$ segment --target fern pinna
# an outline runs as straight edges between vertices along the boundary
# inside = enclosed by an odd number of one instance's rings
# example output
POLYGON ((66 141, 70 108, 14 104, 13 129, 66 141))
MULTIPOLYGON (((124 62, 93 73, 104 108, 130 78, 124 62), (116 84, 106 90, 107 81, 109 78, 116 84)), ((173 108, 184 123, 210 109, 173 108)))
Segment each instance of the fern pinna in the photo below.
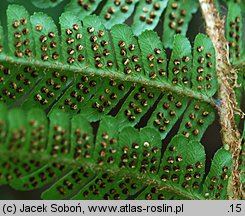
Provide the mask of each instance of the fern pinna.
MULTIPOLYGON (((215 110, 221 101, 215 96, 218 88, 216 73, 216 57, 215 49, 209 37, 201 33, 196 36, 193 47, 185 36, 191 16, 198 9, 198 1, 191 4, 187 1, 148 1, 113 1, 72 1, 60 17, 60 30, 49 16, 40 12, 30 16, 23 6, 9 5, 7 12, 8 23, 7 46, 4 42, 4 30, 0 26, 0 112, 0 152, 1 158, 0 185, 8 184, 13 188, 19 190, 32 190, 50 185, 42 194, 43 199, 227 199, 228 184, 232 169, 232 154, 224 147, 216 152, 209 172, 205 174, 205 150, 200 141, 207 128, 215 120, 215 110), (163 40, 153 31, 166 7, 166 18, 164 24, 163 40), (162 144, 178 120, 181 121, 178 132, 166 146, 162 144), (125 24, 117 24, 123 22, 135 11, 132 28, 125 24), (104 4, 99 16, 90 14, 102 3, 104 4), (172 48, 170 60, 167 59, 163 46, 172 48)), ((227 23, 227 40, 230 40, 230 58, 233 63, 241 63, 242 43, 236 38, 241 37, 241 9, 237 16, 230 12, 227 23), (237 32, 232 36, 234 27, 237 32)), ((241 88, 236 89, 240 105, 243 92, 244 74, 242 70, 238 75, 241 88)), ((241 182, 244 183, 244 153, 240 155, 241 182)), ((49 1, 32 1, 38 7, 49 6, 49 1)), ((237 3, 229 2, 229 11, 241 6, 237 3)), ((53 7, 61 1, 50 3, 53 7)))

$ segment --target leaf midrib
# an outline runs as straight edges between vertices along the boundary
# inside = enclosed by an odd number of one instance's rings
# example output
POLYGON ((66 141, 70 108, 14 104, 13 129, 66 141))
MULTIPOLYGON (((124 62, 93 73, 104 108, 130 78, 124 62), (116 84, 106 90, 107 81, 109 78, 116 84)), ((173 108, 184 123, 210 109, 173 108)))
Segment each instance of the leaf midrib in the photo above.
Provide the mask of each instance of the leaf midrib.
MULTIPOLYGON (((57 158, 51 157, 47 155, 43 152, 33 154, 29 154, 25 152, 21 151, 13 152, 6 150, 2 149, 0 153, 1 158, 12 157, 26 160, 39 158, 39 161, 45 163, 51 163, 53 162, 65 164, 71 167, 77 166, 82 166, 94 172, 94 173, 99 172, 108 172, 124 177, 132 176, 132 172, 130 172, 127 170, 123 170, 119 169, 118 171, 114 169, 110 169, 103 167, 98 167, 98 165, 94 163, 89 162, 85 160, 74 160, 70 158, 68 158, 64 156, 60 156, 57 158)), ((168 192, 171 192, 177 195, 185 198, 189 200, 204 200, 205 198, 201 196, 199 195, 201 194, 194 194, 190 192, 181 190, 179 188, 172 185, 167 185, 160 181, 146 176, 139 176, 135 177, 135 175, 132 177, 139 179, 145 184, 148 186, 156 186, 161 190, 168 192)))
POLYGON ((54 70, 65 71, 68 73, 75 73, 82 74, 90 76, 99 76, 103 78, 114 79, 118 79, 122 81, 125 81, 140 84, 148 87, 157 89, 163 92, 167 90, 176 93, 185 97, 196 99, 200 101, 206 102, 215 107, 215 100, 205 95, 193 90, 189 87, 185 86, 174 85, 166 81, 150 80, 143 76, 142 77, 136 76, 138 77, 127 76, 117 71, 111 71, 103 69, 90 68, 89 65, 83 68, 78 67, 73 65, 66 65, 59 62, 54 62, 53 64, 49 62, 44 62, 37 60, 33 58, 28 59, 11 57, 4 53, 0 53, 0 62, 7 62, 13 64, 17 64, 24 65, 46 70, 49 69, 54 70))

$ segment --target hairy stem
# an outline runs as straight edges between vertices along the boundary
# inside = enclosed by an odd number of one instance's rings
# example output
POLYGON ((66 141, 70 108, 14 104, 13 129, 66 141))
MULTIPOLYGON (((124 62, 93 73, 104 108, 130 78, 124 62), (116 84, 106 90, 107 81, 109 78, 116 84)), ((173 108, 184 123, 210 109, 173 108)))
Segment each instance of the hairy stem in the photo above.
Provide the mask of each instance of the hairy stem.
POLYGON ((206 26, 206 31, 212 41, 216 51, 217 71, 217 75, 219 86, 218 93, 221 104, 219 108, 219 112, 223 145, 230 150, 233 156, 232 186, 233 195, 232 199, 240 199, 242 196, 242 186, 240 181, 239 162, 238 162, 241 149, 241 136, 236 126, 235 121, 235 112, 239 110, 237 106, 236 93, 235 95, 234 87, 236 84, 236 74, 229 61, 229 53, 227 47, 227 42, 225 38, 224 27, 224 21, 220 18, 215 6, 213 0, 199 0, 201 7, 203 16, 205 20, 206 26))

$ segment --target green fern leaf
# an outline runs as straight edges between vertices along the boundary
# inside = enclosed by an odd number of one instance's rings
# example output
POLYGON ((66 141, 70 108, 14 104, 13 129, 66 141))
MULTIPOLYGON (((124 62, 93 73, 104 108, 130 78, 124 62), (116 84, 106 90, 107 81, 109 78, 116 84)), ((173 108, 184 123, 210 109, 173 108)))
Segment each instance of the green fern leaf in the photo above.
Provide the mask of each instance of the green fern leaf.
POLYGON ((92 181, 75 195, 72 199, 76 200, 87 199, 98 199, 96 200, 107 199, 105 200, 112 199, 116 200, 120 199, 124 200, 128 198, 129 196, 133 196, 135 194, 141 189, 145 186, 139 181, 141 180, 135 180, 129 177, 123 178, 114 175, 109 173, 103 173, 99 175, 98 176, 98 177, 92 181))
POLYGON ((163 39, 164 37, 163 43, 165 47, 172 47, 172 45, 173 39, 175 34, 180 34, 185 35, 187 31, 188 25, 191 19, 192 15, 192 14, 196 12, 198 8, 198 1, 194 0, 191 5, 190 2, 185 0, 184 1, 170 0, 168 2, 164 22, 163 39))
POLYGON ((142 0, 144 1, 140 1, 136 8, 136 9, 133 22, 132 27, 133 30, 135 35, 139 35, 141 33, 145 30, 150 30, 154 29, 159 21, 160 17, 167 5, 168 1, 169 0, 155 0, 151 1, 147 0, 142 0))
POLYGON ((198 90, 211 97, 212 96, 216 93, 218 86, 217 79, 214 78, 214 72, 213 67, 214 69, 216 67, 215 62, 215 51, 211 41, 208 37, 202 34, 198 34, 195 39, 194 48, 193 60, 193 64, 192 83, 194 87, 198 90), (201 44, 205 44, 205 50, 204 48, 201 44))
POLYGON ((245 7, 245 1, 243 0, 226 0, 225 2, 228 4, 232 3, 237 4, 241 7, 242 11, 244 11, 245 7))
POLYGON ((140 193, 136 198, 138 200, 183 200, 186 198, 184 197, 179 196, 181 195, 176 195, 170 192, 167 192, 160 189, 158 189, 155 187, 148 187, 140 193))
POLYGON ((193 101, 187 109, 183 117, 183 119, 180 126, 179 133, 181 133, 191 140, 201 140, 201 139, 207 128, 214 120, 215 118, 215 114, 214 109, 207 104, 205 103, 197 103, 197 101, 193 101))
POLYGON ((71 0, 70 3, 69 2, 65 8, 65 11, 71 12, 73 14, 77 17, 81 18, 82 20, 85 16, 89 15, 94 12, 100 3, 104 1, 102 0, 93 0, 95 1, 87 0, 78 1, 76 0, 71 0))
POLYGON ((38 60, 41 60, 45 62, 53 62, 57 61, 60 57, 60 46, 56 46, 59 42, 58 35, 58 31, 56 26, 53 20, 45 14, 40 12, 41 13, 35 13, 35 14, 31 16, 31 21, 33 28, 34 38, 35 42, 36 56, 38 60))
POLYGON ((182 35, 176 35, 174 39, 173 46, 173 50, 170 61, 169 68, 169 78, 172 82, 173 84, 190 86, 190 75, 189 71, 191 67, 192 58, 191 53, 191 47, 190 43, 188 39, 182 35))
POLYGON ((32 0, 32 4, 37 7, 40 8, 47 8, 54 7, 61 3, 63 0, 32 0))
POLYGON ((146 30, 151 30, 155 28, 159 22, 162 14, 167 6, 166 13, 164 16, 164 30, 163 35, 164 39, 163 41, 165 47, 172 47, 173 38, 175 34, 181 34, 185 35, 187 31, 188 24, 192 18, 192 14, 196 12, 198 8, 198 3, 196 0, 190 5, 188 1, 166 0, 152 0, 154 1, 144 0, 141 1, 137 0, 128 0, 118 1, 110 0, 106 1, 98 0, 92 2, 88 0, 82 1, 71 0, 69 4, 67 5, 66 10, 77 16, 82 19, 86 16, 91 14, 95 11, 100 17, 100 19, 106 28, 109 29, 116 24, 119 24, 129 20, 130 16, 133 16, 132 29, 135 35, 139 35, 146 30), (102 10, 98 9, 100 4, 101 6, 102 10))
POLYGON ((241 54, 243 49, 242 44, 242 32, 243 34, 242 27, 243 29, 242 22, 242 13, 240 5, 232 2, 228 2, 228 13, 226 23, 226 38, 229 43, 229 57, 231 62, 234 63, 239 60, 240 57, 241 59, 241 54))
POLYGON ((134 11, 135 6, 138 1, 139 3, 139 0, 126 0, 120 1, 108 0, 104 6, 100 14, 101 19, 103 20, 103 25, 104 23, 105 27, 109 29, 116 24, 123 23, 126 19, 130 17, 130 16, 134 11))
POLYGON ((139 35, 138 40, 139 45, 141 49, 142 59, 144 65, 145 73, 146 77, 148 77, 153 80, 157 80, 163 82, 166 80, 167 74, 167 60, 166 55, 163 49, 160 39, 155 32, 151 31, 146 31, 139 35), (154 43, 151 42, 154 41, 154 43))
POLYGON ((161 166, 159 172, 160 177, 163 182, 166 182, 167 186, 169 184, 174 187, 179 187, 181 192, 182 190, 185 194, 185 191, 189 191, 194 197, 199 195, 199 190, 198 190, 202 180, 201 180, 204 174, 205 154, 203 146, 199 142, 193 141, 189 142, 183 135, 179 135, 174 137, 171 141, 167 147, 167 151, 164 153, 161 166))
MULTIPOLYGON (((1 177, 2 183, 9 182, 12 187, 19 190, 32 190, 54 182, 53 186, 43 193, 43 198, 50 199, 62 199, 66 197, 73 197, 73 199, 91 199, 96 197, 100 199, 126 199, 148 190, 147 186, 156 188, 156 190, 172 191, 174 197, 179 196, 188 199, 204 199, 199 193, 202 189, 201 184, 204 174, 205 155, 204 148, 198 141, 190 141, 182 135, 178 135, 171 140, 161 160, 161 142, 160 135, 152 129, 146 128, 139 132, 135 129, 126 127, 118 134, 114 128, 117 124, 117 120, 107 117, 101 121, 94 149, 93 148, 93 132, 88 130, 89 126, 87 121, 81 117, 70 120, 66 113, 54 112, 49 116, 49 125, 41 128, 49 128, 49 139, 45 148, 39 148, 35 151, 30 147, 34 144, 31 138, 32 134, 38 135, 40 125, 44 126, 48 121, 41 118, 45 115, 39 114, 40 120, 26 123, 28 119, 32 119, 38 110, 29 110, 27 119, 20 108, 8 111, 8 117, 5 121, 9 128, 1 129, 1 134, 6 133, 6 145, 1 147, 1 161, 4 165, 4 173, 1 177), (11 157, 14 152, 16 158, 12 162, 3 160, 7 157, 11 157), (29 161, 34 166, 27 169, 28 165, 22 166, 29 161), (13 124, 13 118, 20 120, 13 124), (84 125, 78 123, 83 119, 84 125), (78 153, 82 153, 80 157, 78 161, 78 153), (75 142, 71 139, 75 135, 75 142), (18 154, 15 154, 16 149, 18 149, 18 154), (34 163, 33 160, 40 163, 34 163)), ((214 159, 208 179, 214 174, 223 176, 225 171, 225 179, 220 180, 223 186, 219 199, 226 198, 225 190, 230 173, 231 163, 231 158, 221 159, 229 152, 221 150, 214 159)), ((4 121, 5 116, 1 116, 1 122, 4 121)))
POLYGON ((84 171, 84 167, 78 167, 80 168, 75 168, 57 181, 48 189, 42 193, 42 199, 48 200, 61 199, 67 199, 72 197, 72 195, 89 183, 93 181, 96 175, 91 171, 84 171))
MULTIPOLYGON (((208 126, 214 121, 213 96, 217 91, 215 54, 213 46, 209 38, 201 33, 196 37, 193 50, 187 38, 179 34, 175 36, 170 60, 168 61, 161 41, 154 31, 147 30, 135 37, 133 29, 124 24, 114 25, 110 31, 105 30, 115 24, 115 14, 111 13, 111 19, 105 22, 101 18, 94 15, 86 16, 82 20, 70 11, 65 12, 60 18, 60 34, 53 20, 44 13, 36 13, 30 16, 22 6, 12 5, 7 10, 9 51, 1 50, 0 57, 0 100, 7 105, 0 105, 0 149, 1 161, 0 184, 8 184, 16 190, 32 190, 51 185, 41 196, 45 199, 153 199, 157 198, 190 199, 226 199, 227 178, 218 180, 223 186, 219 196, 213 193, 209 186, 214 173, 223 176, 222 167, 227 166, 229 171, 225 175, 230 176, 231 162, 229 153, 223 149, 216 154, 209 175, 204 183, 205 151, 200 142, 208 126), (178 132, 171 140, 166 148, 162 143, 173 128, 177 121, 181 122, 178 132), (221 161, 223 156, 227 156, 227 160, 221 161), (27 45, 22 41, 28 41, 27 45)), ((132 13, 137 1, 126 1, 120 5, 112 6, 124 13, 121 22, 128 18, 132 13), (128 6, 127 11, 121 8, 128 6)), ((102 10, 107 10, 114 1, 108 1, 102 10)), ((180 8, 185 8, 185 4, 181 2, 180 8)), ((97 8, 95 4, 89 13, 97 8)), ((0 44, 4 36, 0 35, 0 44)), ((140 2, 139 7, 144 5, 140 2)))
POLYGON ((228 184, 228 179, 231 173, 232 159, 232 155, 228 152, 223 149, 217 151, 214 157, 210 171, 206 178, 204 183, 203 192, 206 198, 211 199, 222 199, 227 196, 226 195, 227 191, 226 188, 228 184), (215 189, 217 188, 218 190, 215 189))
POLYGON ((17 5, 10 5, 8 8, 7 12, 8 24, 8 40, 11 45, 9 47, 9 51, 11 55, 20 56, 30 57, 33 55, 34 47, 33 34, 29 15, 27 11, 26 11, 24 7, 17 5), (23 41, 22 37, 26 38, 23 41))
POLYGON ((61 49, 62 55, 62 59, 63 61, 78 67, 85 67, 85 62, 86 50, 84 49, 85 43, 84 37, 83 32, 84 34, 83 28, 81 28, 80 22, 79 18, 70 12, 66 12, 61 15, 59 22, 61 27, 61 35, 62 51, 61 49))

